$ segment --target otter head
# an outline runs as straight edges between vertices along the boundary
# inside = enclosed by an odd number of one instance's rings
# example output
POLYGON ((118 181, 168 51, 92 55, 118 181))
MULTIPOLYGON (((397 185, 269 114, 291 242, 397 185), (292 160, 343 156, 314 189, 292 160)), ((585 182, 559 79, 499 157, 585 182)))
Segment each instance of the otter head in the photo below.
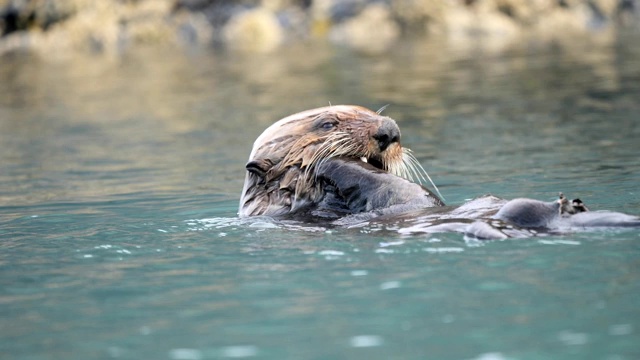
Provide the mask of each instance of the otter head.
POLYGON ((327 107, 305 111, 282 119, 270 126, 256 139, 248 162, 246 166, 247 172, 239 210, 239 216, 254 216, 259 215, 280 216, 317 201, 323 196, 323 191, 316 182, 314 171, 322 161, 335 157, 360 159, 379 169, 402 177, 422 176, 417 169, 422 169, 409 151, 400 145, 400 130, 394 120, 362 107, 345 105, 327 107))

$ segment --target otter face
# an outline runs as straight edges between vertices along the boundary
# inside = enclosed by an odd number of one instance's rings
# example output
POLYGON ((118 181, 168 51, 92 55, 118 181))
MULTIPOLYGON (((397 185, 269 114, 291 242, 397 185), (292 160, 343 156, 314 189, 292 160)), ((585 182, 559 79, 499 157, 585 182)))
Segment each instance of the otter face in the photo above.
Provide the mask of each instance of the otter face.
POLYGON ((275 123, 265 130, 256 140, 246 167, 247 171, 239 212, 240 216, 268 215, 273 216, 283 215, 311 202, 317 202, 322 196, 322 192, 315 180, 314 170, 322 161, 336 157, 359 159, 383 171, 407 178, 424 178, 424 171, 408 149, 404 149, 400 143, 401 133, 394 120, 362 107, 341 105, 310 110, 289 116, 275 123))
POLYGON ((397 163, 402 163, 402 148, 400 144, 400 130, 394 120, 358 106, 333 106, 306 111, 287 117, 273 124, 256 140, 246 169, 260 176, 266 175, 270 178, 276 177, 280 171, 292 166, 297 166, 302 169, 311 168, 323 159, 337 156, 358 158, 368 162, 377 168, 387 171, 397 163))

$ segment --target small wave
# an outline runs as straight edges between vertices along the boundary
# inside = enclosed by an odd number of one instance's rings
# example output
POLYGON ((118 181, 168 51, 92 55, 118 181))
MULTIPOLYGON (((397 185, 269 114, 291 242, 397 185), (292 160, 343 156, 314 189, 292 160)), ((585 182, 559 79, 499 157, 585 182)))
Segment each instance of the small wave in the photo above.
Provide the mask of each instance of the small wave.
POLYGON ((270 217, 261 217, 241 218, 218 217, 199 219, 193 219, 183 220, 188 227, 187 231, 198 231, 224 229, 230 228, 233 229, 242 228, 258 230, 279 229, 284 229, 297 231, 314 232, 328 232, 327 228, 320 226, 316 226, 295 222, 288 222, 278 221, 270 217))

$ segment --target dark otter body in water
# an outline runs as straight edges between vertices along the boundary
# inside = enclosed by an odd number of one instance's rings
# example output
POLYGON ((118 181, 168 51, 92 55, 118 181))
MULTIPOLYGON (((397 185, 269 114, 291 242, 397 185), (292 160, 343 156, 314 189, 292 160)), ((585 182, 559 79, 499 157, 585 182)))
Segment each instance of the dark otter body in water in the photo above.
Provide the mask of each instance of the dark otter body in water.
POLYGON ((613 212, 590 212, 580 200, 569 201, 561 195, 558 201, 546 202, 530 199, 516 199, 509 201, 490 196, 481 197, 455 208, 445 206, 444 202, 430 190, 414 182, 429 177, 408 149, 400 145, 400 131, 394 120, 364 108, 355 106, 333 106, 307 111, 284 118, 271 126, 255 141, 250 158, 246 166, 247 172, 239 209, 240 217, 265 215, 277 218, 350 226, 367 221, 386 222, 402 222, 402 233, 460 232, 479 239, 492 239, 533 236, 542 233, 562 233, 590 227, 621 227, 640 226, 639 217, 613 212))

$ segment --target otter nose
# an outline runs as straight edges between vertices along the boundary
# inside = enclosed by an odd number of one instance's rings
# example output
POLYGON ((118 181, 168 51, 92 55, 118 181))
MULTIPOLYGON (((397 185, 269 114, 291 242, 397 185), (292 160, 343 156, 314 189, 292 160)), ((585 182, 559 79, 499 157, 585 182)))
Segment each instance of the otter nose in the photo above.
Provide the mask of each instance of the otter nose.
POLYGON ((377 132, 373 136, 374 139, 377 140, 380 151, 386 150, 389 145, 395 142, 400 142, 400 131, 397 125, 392 121, 386 121, 379 127, 377 132))

